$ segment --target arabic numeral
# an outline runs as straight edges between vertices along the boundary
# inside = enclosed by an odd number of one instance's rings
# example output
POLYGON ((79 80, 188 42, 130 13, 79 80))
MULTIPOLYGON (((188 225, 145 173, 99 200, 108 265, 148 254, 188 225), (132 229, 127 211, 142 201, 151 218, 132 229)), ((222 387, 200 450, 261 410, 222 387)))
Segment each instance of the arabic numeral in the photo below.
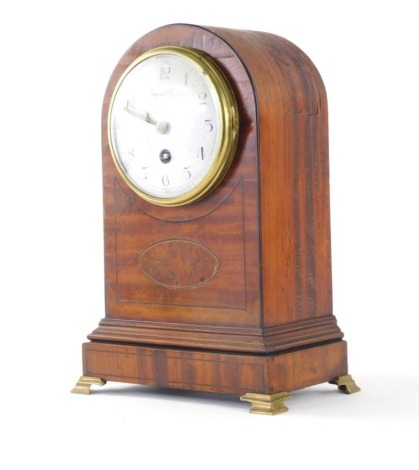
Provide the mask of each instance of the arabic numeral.
POLYGON ((160 77, 162 80, 171 78, 170 77, 170 72, 171 70, 169 65, 167 64, 163 64, 161 68, 161 73, 160 77))
POLYGON ((212 132, 212 131, 214 127, 211 119, 206 119, 208 120, 205 120, 204 128, 205 132, 209 133, 212 132))
POLYGON ((202 105, 206 106, 207 102, 206 104, 207 93, 205 92, 200 92, 198 96, 200 106, 201 105, 202 105))
POLYGON ((170 183, 170 182, 169 178, 167 174, 164 174, 162 177, 162 183, 164 187, 168 187, 170 183))
POLYGON ((183 176, 185 180, 190 180, 192 175, 190 170, 188 169, 191 167, 184 167, 184 171, 183 176))

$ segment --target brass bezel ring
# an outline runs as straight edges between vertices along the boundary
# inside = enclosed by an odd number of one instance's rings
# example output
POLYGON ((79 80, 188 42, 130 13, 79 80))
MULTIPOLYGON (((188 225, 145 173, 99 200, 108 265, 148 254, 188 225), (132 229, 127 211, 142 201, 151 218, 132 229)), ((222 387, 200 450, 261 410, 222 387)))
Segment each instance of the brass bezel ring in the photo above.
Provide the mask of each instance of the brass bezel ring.
POLYGON ((178 46, 165 46, 151 49, 134 60, 124 72, 118 81, 112 94, 108 114, 108 122, 107 127, 109 144, 113 160, 119 173, 126 183, 135 193, 148 202, 163 206, 180 206, 194 203, 206 196, 220 184, 231 166, 237 148, 239 124, 239 115, 237 102, 231 85, 217 64, 208 56, 204 53, 195 49, 178 46), (215 92, 220 119, 220 136, 215 158, 209 170, 202 180, 193 188, 184 194, 165 198, 153 196, 138 188, 128 177, 120 164, 112 141, 111 126, 111 119, 115 98, 122 83, 131 70, 143 61, 153 56, 164 55, 175 55, 189 61, 205 75, 215 92))

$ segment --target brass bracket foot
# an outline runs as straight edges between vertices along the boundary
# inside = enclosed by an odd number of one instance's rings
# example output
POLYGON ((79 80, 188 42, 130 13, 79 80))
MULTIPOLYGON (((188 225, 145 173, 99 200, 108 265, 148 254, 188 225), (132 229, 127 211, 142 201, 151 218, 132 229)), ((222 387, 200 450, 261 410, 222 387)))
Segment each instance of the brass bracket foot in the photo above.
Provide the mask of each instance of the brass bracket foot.
POLYGON ((339 390, 340 390, 348 394, 352 394, 360 391, 361 389, 357 386, 355 382, 352 378, 351 375, 342 375, 329 383, 334 384, 338 386, 339 390))
POLYGON ((263 414, 268 415, 274 415, 286 412, 288 411, 288 408, 284 405, 284 401, 290 397, 289 393, 284 392, 280 392, 272 395, 267 394, 247 393, 239 398, 240 400, 250 402, 252 406, 249 413, 263 414))
POLYGON ((75 387, 71 390, 71 393, 81 394, 85 394, 87 395, 91 393, 91 386, 93 385, 97 385, 102 386, 106 384, 106 381, 100 378, 95 377, 81 376, 75 387))

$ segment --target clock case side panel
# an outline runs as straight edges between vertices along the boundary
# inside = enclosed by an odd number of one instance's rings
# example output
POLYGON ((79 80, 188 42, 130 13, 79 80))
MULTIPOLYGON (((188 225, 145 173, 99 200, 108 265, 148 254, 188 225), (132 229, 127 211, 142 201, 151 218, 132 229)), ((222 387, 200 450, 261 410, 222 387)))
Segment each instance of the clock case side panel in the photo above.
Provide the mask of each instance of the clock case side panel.
POLYGON ((262 326, 266 349, 272 351, 305 344, 341 340, 343 335, 333 314, 332 295, 329 176, 328 155, 328 116, 326 91, 319 72, 306 54, 288 40, 272 34, 248 31, 244 32, 219 29, 219 33, 232 45, 243 61, 251 77, 257 100, 259 148, 260 213, 262 301, 263 311, 262 326))
POLYGON ((105 247, 105 278, 106 316, 89 336, 89 340, 226 350, 265 351, 261 328, 259 236, 256 103, 249 77, 239 58, 225 41, 207 29, 190 25, 170 25, 155 30, 134 43, 119 62, 110 80, 104 99, 102 123, 105 247), (184 46, 200 50, 214 58, 232 84, 237 98, 240 112, 240 135, 237 153, 229 172, 220 185, 209 197, 189 206, 167 208, 154 205, 143 200, 125 185, 112 162, 107 135, 107 117, 113 89, 126 68, 142 53, 159 46, 184 46), (191 289, 174 289, 154 282, 142 273, 138 263, 139 254, 152 247, 161 247, 174 240, 178 246, 190 241, 195 248, 200 244, 213 253, 228 276, 223 279, 219 273, 204 285, 191 289))

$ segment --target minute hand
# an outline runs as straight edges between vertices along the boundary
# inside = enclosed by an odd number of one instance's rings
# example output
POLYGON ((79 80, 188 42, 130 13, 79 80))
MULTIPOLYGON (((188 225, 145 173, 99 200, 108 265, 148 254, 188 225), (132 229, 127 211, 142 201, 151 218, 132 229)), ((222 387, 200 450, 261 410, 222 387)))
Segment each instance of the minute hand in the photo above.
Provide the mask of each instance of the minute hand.
POLYGON ((156 130, 158 133, 163 134, 168 130, 168 124, 165 122, 161 121, 157 121, 153 119, 149 116, 148 112, 143 111, 139 111, 133 107, 132 107, 130 103, 127 103, 127 104, 124 108, 125 111, 131 115, 140 119, 155 126, 156 130))

